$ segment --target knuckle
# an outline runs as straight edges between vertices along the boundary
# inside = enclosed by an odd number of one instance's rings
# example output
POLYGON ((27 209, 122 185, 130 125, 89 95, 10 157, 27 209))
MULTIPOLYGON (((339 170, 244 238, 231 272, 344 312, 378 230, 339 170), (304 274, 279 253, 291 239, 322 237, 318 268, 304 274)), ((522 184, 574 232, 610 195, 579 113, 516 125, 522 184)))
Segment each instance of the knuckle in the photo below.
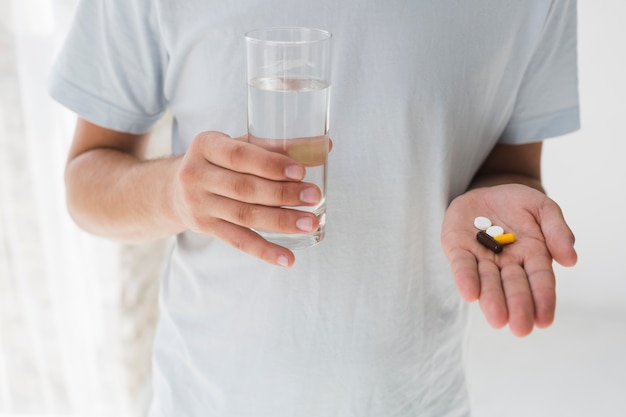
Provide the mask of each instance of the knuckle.
POLYGON ((215 155, 216 149, 220 149, 219 143, 230 137, 220 132, 212 131, 207 131, 201 133, 194 137, 188 149, 187 153, 191 155, 197 155, 209 161, 213 160, 217 156, 215 155))
POLYGON ((196 212, 199 205, 200 200, 198 196, 194 193, 190 192, 183 192, 182 197, 183 202, 185 206, 192 216, 194 216, 196 212))
POLYGON ((214 228, 216 218, 207 212, 207 197, 192 190, 183 190, 180 195, 179 212, 182 223, 186 225, 186 227, 195 232, 208 233, 214 228))
POLYGON ((240 143, 233 142, 233 146, 231 148, 228 153, 228 159, 232 167, 237 167, 241 166, 244 162, 246 157, 246 150, 244 144, 240 143))
POLYGON ((248 226, 252 224, 258 213, 258 208, 252 205, 244 204, 240 204, 236 209, 234 213, 234 218, 237 223, 241 225, 248 226))
POLYGON ((276 201, 281 205, 285 205, 289 203, 293 202, 293 198, 291 198, 293 192, 287 184, 281 184, 278 186, 273 188, 272 198, 276 201))
POLYGON ((192 167, 183 167, 178 173, 178 182, 176 195, 186 208, 193 209, 199 205, 202 198, 202 194, 195 181, 196 175, 197 177, 196 169, 192 167))
POLYGON ((184 213, 184 222, 190 229, 194 231, 198 231, 204 229, 204 220, 198 213, 194 206, 195 206, 194 201, 185 201, 186 205, 186 213, 184 213))
POLYGON ((248 196, 254 193, 256 188, 253 181, 249 178, 245 176, 238 176, 233 179, 231 186, 232 188, 232 192, 237 196, 248 196))
POLYGON ((282 182, 275 188, 273 197, 277 199, 280 203, 279 205, 288 206, 294 206, 307 205, 307 203, 302 199, 304 195, 310 194, 305 191, 310 188, 310 184, 300 183, 282 182))
POLYGON ((191 181, 195 178, 197 174, 197 170, 194 164, 188 163, 183 163, 178 172, 179 181, 183 183, 187 183, 191 181))
POLYGON ((208 213, 202 212, 199 210, 194 210, 190 215, 190 220, 192 224, 195 231, 208 234, 213 236, 215 232, 220 221, 221 220, 208 213))

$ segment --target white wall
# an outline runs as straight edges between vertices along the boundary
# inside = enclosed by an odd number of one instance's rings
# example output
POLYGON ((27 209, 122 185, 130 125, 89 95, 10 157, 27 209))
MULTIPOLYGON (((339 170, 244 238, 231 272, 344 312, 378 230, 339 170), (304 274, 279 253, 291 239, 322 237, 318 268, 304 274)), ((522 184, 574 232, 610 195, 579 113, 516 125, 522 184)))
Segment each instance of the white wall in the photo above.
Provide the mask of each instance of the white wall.
POLYGON ((579 69, 582 127, 579 132, 546 142, 543 168, 544 182, 549 194, 560 203, 577 238, 578 265, 571 269, 558 269, 559 296, 562 303, 584 304, 596 307, 626 311, 626 3, 622 0, 580 0, 579 5, 579 69))

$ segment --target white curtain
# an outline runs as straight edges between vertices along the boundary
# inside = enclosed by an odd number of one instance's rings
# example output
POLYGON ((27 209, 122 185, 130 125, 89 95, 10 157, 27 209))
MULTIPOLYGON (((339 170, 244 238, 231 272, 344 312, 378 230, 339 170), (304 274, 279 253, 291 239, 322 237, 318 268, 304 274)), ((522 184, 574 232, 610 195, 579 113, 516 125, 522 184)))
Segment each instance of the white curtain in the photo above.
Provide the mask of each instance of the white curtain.
POLYGON ((78 230, 67 214, 64 198, 63 170, 75 118, 47 96, 47 79, 52 62, 68 27, 77 0, 0 0, 0 416, 121 416, 142 415, 149 395, 149 352, 155 317, 156 282, 166 241, 139 247, 122 247, 88 235, 78 230))

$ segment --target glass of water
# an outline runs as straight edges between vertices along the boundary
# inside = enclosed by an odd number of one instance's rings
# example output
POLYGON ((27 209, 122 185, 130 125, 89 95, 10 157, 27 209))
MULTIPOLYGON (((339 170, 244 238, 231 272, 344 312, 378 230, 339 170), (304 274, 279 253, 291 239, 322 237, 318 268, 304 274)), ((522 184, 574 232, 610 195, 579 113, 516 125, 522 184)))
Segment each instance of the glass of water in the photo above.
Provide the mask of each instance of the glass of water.
POLYGON ((288 234, 257 230, 267 240, 292 249, 310 247, 323 239, 325 226, 327 157, 329 149, 328 131, 329 127, 330 69, 330 55, 331 34, 324 30, 308 28, 270 28, 253 30, 246 33, 248 78, 248 138, 250 142, 270 150, 288 155, 306 166, 306 175, 303 181, 317 185, 323 194, 319 204, 313 207, 303 206, 290 208, 314 212, 319 220, 319 228, 311 234, 288 234))

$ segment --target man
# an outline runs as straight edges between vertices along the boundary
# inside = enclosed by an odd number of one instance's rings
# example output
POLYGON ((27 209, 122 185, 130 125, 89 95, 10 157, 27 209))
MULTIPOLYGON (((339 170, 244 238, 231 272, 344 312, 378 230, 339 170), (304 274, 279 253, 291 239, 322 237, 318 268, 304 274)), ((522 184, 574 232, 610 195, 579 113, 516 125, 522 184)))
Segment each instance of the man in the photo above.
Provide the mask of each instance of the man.
POLYGON ((469 416, 463 371, 462 350, 467 311, 454 288, 468 301, 479 299, 487 320, 495 327, 507 325, 520 337, 552 323, 555 305, 553 259, 566 266, 575 264, 574 240, 557 204, 543 194, 540 179, 541 140, 578 128, 575 1, 405 1, 377 2, 246 0, 220 4, 204 1, 92 0, 81 2, 73 28, 52 76, 52 95, 80 115, 66 171, 69 210, 79 225, 92 232, 127 242, 178 234, 161 286, 161 315, 155 344, 153 416, 469 416), (301 181, 306 168, 288 157, 259 148, 245 141, 246 111, 244 33, 253 27, 316 26, 333 32, 331 131, 334 147, 329 160, 327 235, 322 244, 296 253, 263 240, 251 228, 298 234, 315 230, 318 221, 313 215, 280 207, 315 204, 320 197, 318 188, 301 181), (156 160, 144 159, 150 129, 166 109, 174 115, 173 156, 156 160), (517 240, 497 255, 476 242, 473 219, 483 215, 517 235, 517 240))

